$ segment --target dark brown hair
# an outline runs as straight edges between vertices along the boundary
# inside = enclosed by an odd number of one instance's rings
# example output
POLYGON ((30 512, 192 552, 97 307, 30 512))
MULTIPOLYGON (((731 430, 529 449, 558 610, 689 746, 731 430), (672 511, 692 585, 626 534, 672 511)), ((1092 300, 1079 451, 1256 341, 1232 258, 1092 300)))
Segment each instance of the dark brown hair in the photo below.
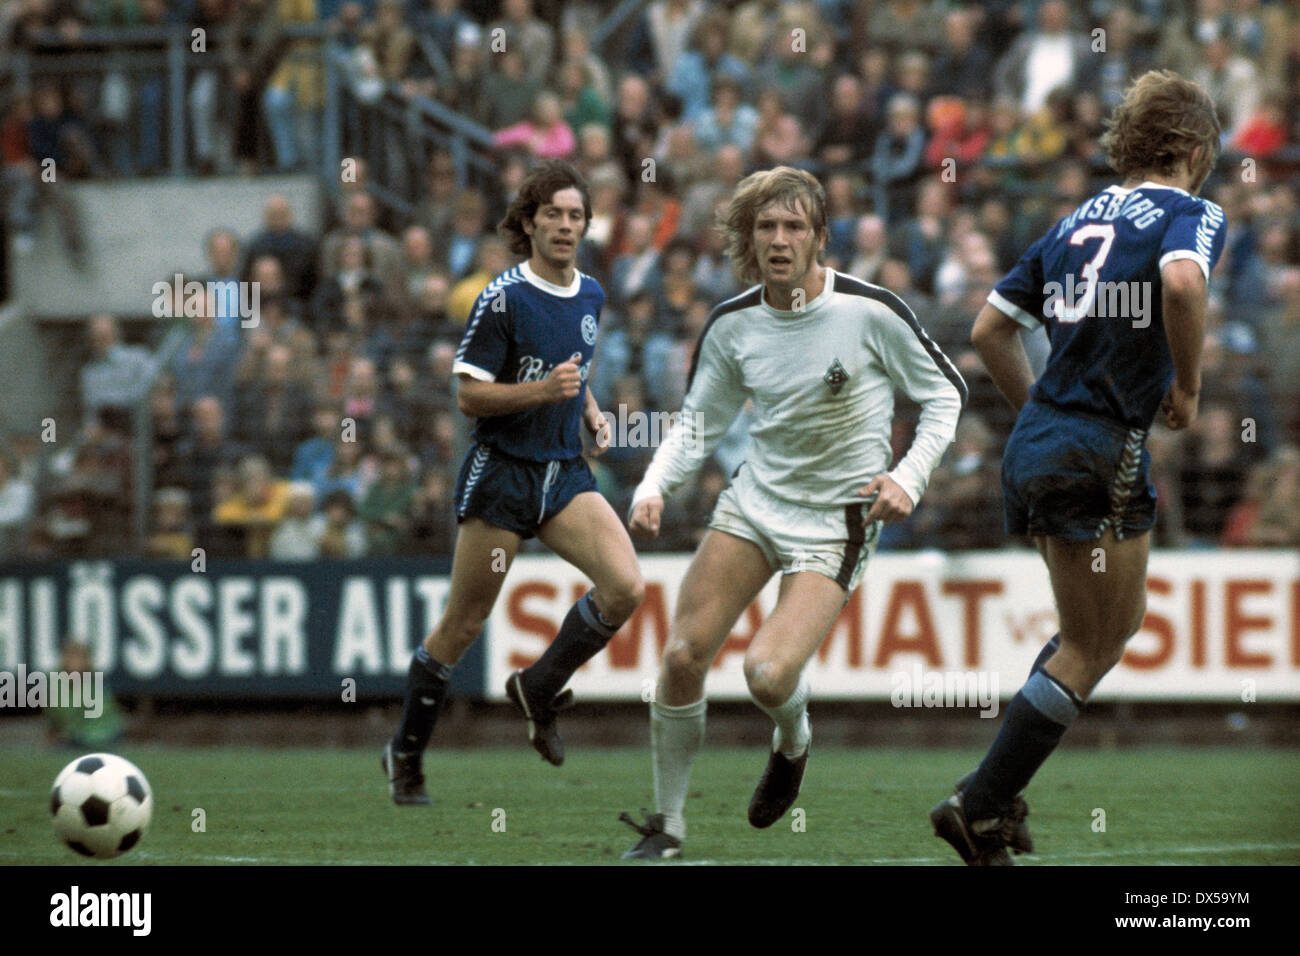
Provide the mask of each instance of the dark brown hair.
POLYGON ((584 177, 569 163, 559 160, 545 160, 538 164, 521 184, 518 195, 510 204, 504 217, 498 225, 497 230, 513 253, 520 255, 531 255, 531 237, 524 231, 523 222, 533 220, 539 208, 551 202, 556 192, 570 188, 578 189, 582 197, 585 220, 583 231, 585 235, 592 216, 590 192, 584 177))

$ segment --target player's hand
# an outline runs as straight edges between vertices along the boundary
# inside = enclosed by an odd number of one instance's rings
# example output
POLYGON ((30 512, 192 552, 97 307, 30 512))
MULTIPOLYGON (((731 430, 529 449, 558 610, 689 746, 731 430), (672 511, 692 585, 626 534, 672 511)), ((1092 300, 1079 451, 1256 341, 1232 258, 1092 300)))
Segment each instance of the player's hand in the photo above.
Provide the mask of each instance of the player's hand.
POLYGON ((549 373, 544 381, 548 403, 556 403, 570 399, 578 395, 581 385, 580 372, 578 362, 572 358, 555 366, 549 373))
POLYGON ((632 533, 651 538, 657 537, 660 527, 660 521, 664 503, 663 498, 659 496, 652 496, 637 503, 633 509, 629 521, 629 528, 632 533))
POLYGON ((1175 380, 1160 406, 1165 415, 1167 425, 1170 429, 1179 430, 1186 428, 1195 420, 1198 412, 1199 392, 1193 392, 1182 389, 1175 380))
POLYGON ((584 419, 586 426, 593 437, 594 443, 592 455, 598 457, 606 451, 611 443, 612 429, 610 422, 600 411, 594 415, 584 419))
POLYGON ((857 492, 858 496, 875 498, 874 502, 865 517, 866 522, 870 523, 880 519, 886 522, 902 520, 912 513, 914 506, 912 501, 905 491, 886 474, 881 474, 872 479, 870 483, 857 492))

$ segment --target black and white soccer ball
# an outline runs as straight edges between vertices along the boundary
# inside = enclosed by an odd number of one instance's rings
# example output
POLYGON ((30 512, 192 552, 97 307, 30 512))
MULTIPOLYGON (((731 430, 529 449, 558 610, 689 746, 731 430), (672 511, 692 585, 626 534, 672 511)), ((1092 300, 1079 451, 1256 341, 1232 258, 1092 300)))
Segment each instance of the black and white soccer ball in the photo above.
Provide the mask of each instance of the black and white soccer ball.
POLYGON ((121 757, 106 753, 98 753, 77 758, 67 765, 56 778, 51 793, 50 809, 56 834, 74 851, 84 856, 101 859, 113 858, 133 848, 147 832, 153 812, 153 795, 147 779, 135 765, 121 757))

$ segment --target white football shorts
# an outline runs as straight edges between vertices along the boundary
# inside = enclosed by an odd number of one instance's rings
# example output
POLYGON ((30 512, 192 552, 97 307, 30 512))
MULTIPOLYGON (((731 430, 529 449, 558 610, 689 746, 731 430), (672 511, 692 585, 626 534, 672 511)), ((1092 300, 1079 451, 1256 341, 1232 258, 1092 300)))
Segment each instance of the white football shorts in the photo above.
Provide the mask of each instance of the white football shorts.
POLYGON ((844 589, 846 600, 859 582, 868 558, 874 551, 879 537, 881 521, 866 523, 865 516, 872 502, 866 498, 860 503, 819 508, 794 504, 768 493, 747 479, 749 472, 742 466, 734 480, 720 495, 708 526, 752 542, 760 548, 771 566, 783 574, 814 571, 832 579, 844 589))

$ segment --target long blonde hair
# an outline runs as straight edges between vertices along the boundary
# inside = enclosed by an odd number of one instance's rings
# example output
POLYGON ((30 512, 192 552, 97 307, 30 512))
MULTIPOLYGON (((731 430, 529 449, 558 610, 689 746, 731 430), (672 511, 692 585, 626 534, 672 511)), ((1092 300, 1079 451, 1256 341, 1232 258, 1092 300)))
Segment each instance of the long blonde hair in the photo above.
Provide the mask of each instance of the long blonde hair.
POLYGON ((827 205, 824 189, 815 177, 807 172, 786 166, 757 171, 741 181, 726 209, 719 215, 716 226, 727 240, 727 253, 736 276, 743 284, 753 284, 762 280, 753 239, 754 224, 759 210, 778 200, 792 210, 797 202, 801 204, 819 241, 827 232, 827 205))

